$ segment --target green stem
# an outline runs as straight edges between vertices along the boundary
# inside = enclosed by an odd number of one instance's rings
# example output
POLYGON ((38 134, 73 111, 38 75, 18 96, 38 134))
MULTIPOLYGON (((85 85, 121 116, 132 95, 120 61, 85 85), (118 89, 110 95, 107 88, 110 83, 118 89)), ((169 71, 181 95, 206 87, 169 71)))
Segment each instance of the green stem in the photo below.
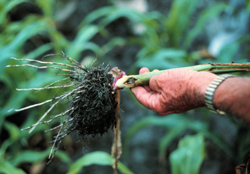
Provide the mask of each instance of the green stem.
MULTIPOLYGON (((208 64, 198 65, 194 66, 178 68, 174 68, 177 69, 188 69, 198 71, 206 71, 211 72, 217 74, 222 73, 226 73, 244 71, 250 71, 250 63, 242 63, 244 64, 238 63, 210 63, 208 64)), ((169 70, 160 70, 162 71, 158 71, 146 73, 138 75, 135 75, 125 76, 119 79, 116 84, 119 88, 131 88, 137 86, 145 85, 149 84, 149 81, 151 77, 158 75, 169 70)))

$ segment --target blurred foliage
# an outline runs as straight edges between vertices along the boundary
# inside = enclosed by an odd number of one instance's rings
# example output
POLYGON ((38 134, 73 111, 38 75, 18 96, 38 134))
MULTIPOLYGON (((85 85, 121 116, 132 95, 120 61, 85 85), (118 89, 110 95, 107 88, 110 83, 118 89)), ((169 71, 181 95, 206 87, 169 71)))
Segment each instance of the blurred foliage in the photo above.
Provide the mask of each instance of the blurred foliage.
MULTIPOLYGON (((20 108, 35 103, 41 102, 52 97, 57 90, 45 91, 36 93, 28 91, 16 92, 16 88, 27 88, 44 86, 62 78, 58 76, 47 75, 50 73, 57 73, 53 70, 41 71, 31 68, 16 68, 15 70, 4 67, 8 64, 14 64, 21 63, 10 60, 10 57, 22 58, 23 57, 32 59, 41 57, 49 53, 59 53, 63 51, 68 55, 79 61, 82 52, 86 50, 92 50, 95 54, 100 55, 104 54, 100 47, 94 43, 90 41, 99 31, 100 28, 94 25, 84 25, 78 28, 77 34, 72 41, 68 40, 57 28, 58 19, 56 19, 54 14, 55 0, 38 0, 34 1, 24 0, 15 0, 11 1, 3 0, 0 3, 0 27, 1 31, 0 36, 0 51, 1 55, 0 64, 0 72, 1 89, 6 92, 1 93, 0 130, 2 135, 4 130, 8 131, 9 136, 6 140, 2 139, 1 145, 0 162, 0 173, 25 173, 17 167, 23 163, 37 163, 46 160, 49 154, 49 149, 45 151, 40 148, 34 151, 26 150, 28 143, 27 141, 40 132, 50 128, 51 125, 42 125, 29 135, 26 131, 20 131, 20 125, 13 124, 5 120, 9 116, 15 114, 9 109, 16 108, 20 108), (29 14, 20 20, 11 20, 11 12, 14 12, 26 5, 30 8, 38 9, 37 11, 29 14), (27 48, 27 45, 31 47, 33 49, 27 48)), ((27 119, 23 121, 21 127, 26 127, 34 123, 45 110, 47 108, 41 107, 39 109, 22 112, 20 116, 28 115, 27 119)), ((70 164, 71 160, 66 152, 60 151, 56 153, 56 158, 60 159, 63 163, 70 164)), ((48 143, 52 137, 51 133, 45 134, 48 143)), ((61 58, 53 58, 53 61, 65 62, 65 60, 61 58)), ((107 48, 111 49, 112 45, 107 48)))
POLYGON ((187 136, 180 140, 178 144, 178 148, 176 150, 171 153, 170 158, 172 173, 173 174, 184 174, 182 173, 189 174, 197 174, 199 173, 202 162, 205 156, 205 144, 203 136, 198 134, 199 135, 191 136, 187 136))
POLYGON ((250 0, 246 0, 246 8, 249 9, 250 5, 250 0))
MULTIPOLYGON (((129 38, 126 42, 128 44, 133 44, 141 47, 136 56, 137 60, 131 68, 131 73, 135 73, 135 68, 145 66, 151 69, 165 69, 193 65, 194 63, 199 64, 210 61, 203 58, 207 56, 213 57, 210 55, 204 55, 201 51, 192 49, 194 40, 195 41, 196 37, 201 35, 209 21, 216 18, 227 9, 230 9, 229 5, 221 2, 215 3, 200 12, 199 16, 195 19, 196 9, 199 2, 198 0, 192 1, 192 4, 187 0, 175 0, 173 3, 168 15, 162 14, 156 11, 150 12, 144 14, 128 8, 112 7, 105 7, 95 11, 88 15, 83 21, 81 25, 85 25, 89 23, 95 23, 98 19, 98 25, 104 29, 100 32, 104 35, 109 35, 105 29, 107 25, 122 17, 127 19, 132 25, 142 25, 143 29, 139 34, 129 38)), ((227 45, 221 52, 219 56, 212 62, 226 62, 235 61, 235 56, 239 51, 242 40, 237 40, 237 41, 227 45), (227 50, 226 54, 223 50, 227 50)), ((119 40, 116 39, 121 45, 125 43, 123 39, 119 38, 119 40)), ((246 61, 244 59, 236 61, 241 62, 246 61)))
MULTIPOLYGON (((87 154, 79 159, 75 162, 72 164, 71 165, 68 174, 76 174, 80 172, 82 168, 83 167, 88 166, 93 164, 102 165, 107 165, 112 166, 114 161, 114 158, 109 154, 105 152, 98 151, 91 153, 87 154)), ((126 174, 133 174, 133 172, 128 169, 125 165, 120 162, 118 162, 118 169, 121 173, 126 174)))
MULTIPOLYGON (((42 87, 61 78, 57 76, 48 76, 48 73, 56 74, 56 70, 41 71, 31 68, 25 68, 5 69, 6 64, 18 64, 9 57, 39 59, 49 53, 59 53, 63 50, 66 55, 80 61, 84 53, 88 51, 100 57, 105 58, 106 54, 119 46, 133 45, 139 48, 135 61, 131 68, 131 73, 135 73, 138 67, 146 66, 152 69, 164 69, 198 64, 210 61, 193 45, 198 36, 202 35, 208 21, 217 17, 226 10, 234 9, 227 4, 218 2, 211 5, 197 13, 198 0, 193 0, 191 4, 189 0, 174 0, 169 12, 165 15, 157 11, 148 12, 144 14, 131 9, 118 7, 113 5, 100 8, 87 15, 77 27, 75 36, 70 39, 58 29, 61 18, 55 15, 55 0, 0 0, 0 56, 0 89, 5 92, 0 93, 0 103, 1 107, 0 114, 0 126, 1 136, 4 130, 9 136, 5 139, 1 139, 0 160, 0 173, 21 174, 26 173, 18 167, 23 163, 37 163, 46 160, 50 150, 39 147, 28 151, 29 140, 42 131, 50 128, 50 125, 41 125, 29 135, 26 131, 20 131, 20 127, 26 127, 34 123, 47 108, 42 107, 25 112, 21 112, 19 116, 24 118, 19 126, 6 119, 10 116, 14 116, 15 112, 7 112, 12 108, 18 108, 43 101, 52 97, 56 90, 44 91, 37 93, 26 91, 16 92, 16 88, 42 87), (143 30, 128 37, 114 36, 106 28, 114 22, 124 17, 129 23, 132 31, 134 25, 141 25, 143 30), (25 15, 18 20, 11 19, 11 13, 22 7, 26 5, 36 10, 25 15), (106 42, 102 44, 98 44, 92 40, 97 35, 106 42)), ((180 167, 179 163, 192 158, 184 155, 189 151, 200 149, 198 155, 194 155, 201 165, 204 158, 205 138, 212 141, 232 159, 241 160, 249 145, 248 141, 242 142, 242 140, 249 140, 249 128, 238 124, 236 142, 241 143, 236 147, 231 147, 221 136, 212 131, 206 122, 196 121, 180 114, 167 117, 161 117, 149 116, 139 121, 129 128, 125 141, 125 152, 128 152, 130 142, 133 135, 141 129, 151 125, 165 128, 166 133, 159 143, 159 153, 160 159, 164 160, 166 151, 170 144, 187 130, 191 130, 200 135, 192 137, 186 137, 180 141, 177 149, 170 156, 172 168, 180 167), (233 153, 236 148, 237 153, 233 153)), ((94 164, 112 166, 113 157, 103 152, 95 152, 87 154, 73 163, 69 155, 63 151, 58 151, 55 157, 69 167, 69 173, 79 173, 82 167, 94 164)), ((243 62, 248 52, 244 51, 239 55, 243 43, 250 42, 249 34, 224 47, 213 62, 228 62, 235 61, 234 57, 237 57, 237 62, 243 62)), ((119 169, 121 173, 133 173, 120 162, 119 169)), ((190 163, 185 167, 199 171, 200 165, 190 163)), ((52 137, 52 133, 45 133, 45 139, 49 142, 52 137)), ((60 57, 56 57, 52 60, 62 62, 67 61, 60 57)), ((246 0, 248 7, 250 2, 246 0)), ((208 113, 201 111, 204 115, 208 113)))
POLYGON ((167 149, 170 144, 174 139, 180 135, 181 135, 187 130, 191 130, 197 133, 199 133, 211 140, 220 148, 231 157, 233 157, 233 151, 222 138, 217 135, 210 130, 209 129, 207 124, 200 121, 198 121, 192 120, 180 114, 172 114, 171 116, 165 117, 149 116, 139 121, 132 126, 131 127, 127 132, 124 144, 124 154, 128 153, 129 149, 129 142, 130 142, 133 135, 139 131, 139 130, 149 126, 157 126, 165 128, 167 131, 166 135, 164 136, 160 142, 159 147, 159 154, 160 158, 164 158, 167 149))

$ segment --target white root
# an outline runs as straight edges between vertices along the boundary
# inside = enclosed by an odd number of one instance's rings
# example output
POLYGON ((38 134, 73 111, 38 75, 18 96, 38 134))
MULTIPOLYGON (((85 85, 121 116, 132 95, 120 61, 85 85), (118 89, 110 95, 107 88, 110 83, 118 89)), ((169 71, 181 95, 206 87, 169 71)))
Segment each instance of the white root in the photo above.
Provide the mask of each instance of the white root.
MULTIPOLYGON (((42 121, 54 107, 61 101, 76 91, 82 88, 84 86, 81 86, 64 95, 62 96, 64 97, 62 97, 49 108, 44 114, 37 122, 38 123, 42 121)), ((29 133, 30 133, 34 130, 36 126, 34 126, 34 127, 30 129, 29 133)))
POLYGON ((63 88, 65 88, 70 87, 76 85, 74 83, 69 85, 55 86, 50 87, 36 88, 31 88, 17 89, 19 88, 15 89, 18 91, 22 91, 37 90, 38 91, 48 89, 63 88))

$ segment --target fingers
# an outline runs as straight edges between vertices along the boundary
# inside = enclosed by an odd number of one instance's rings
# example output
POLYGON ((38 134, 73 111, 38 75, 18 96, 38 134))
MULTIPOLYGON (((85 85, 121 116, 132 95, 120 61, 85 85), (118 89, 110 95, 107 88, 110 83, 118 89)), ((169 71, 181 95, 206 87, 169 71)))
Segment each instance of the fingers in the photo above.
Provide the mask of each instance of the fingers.
POLYGON ((146 102, 145 98, 149 98, 150 94, 151 95, 148 90, 147 88, 140 86, 136 87, 135 87, 131 89, 132 92, 135 96, 138 101, 143 105, 147 107, 145 104, 146 102))
POLYGON ((149 87, 154 91, 160 92, 161 94, 162 88, 160 78, 163 76, 161 75, 156 75, 158 76, 154 76, 150 79, 149 83, 149 87))
MULTIPOLYGON (((151 71, 147 68, 145 67, 144 67, 140 69, 139 74, 147 73, 151 71)), ((156 69, 154 70, 153 71, 153 72, 158 71, 160 70, 156 69)))
POLYGON ((144 67, 140 69, 139 74, 141 74, 145 73, 150 72, 148 68, 144 67))
MULTIPOLYGON (((148 68, 144 67, 140 69, 139 74, 147 73, 150 72, 148 68)), ((144 87, 147 92, 151 91, 150 87, 147 85, 143 86, 143 89, 144 87)))
POLYGON ((166 113, 166 109, 162 104, 160 99, 161 95, 160 93, 157 93, 153 91, 149 92, 146 92, 146 93, 142 91, 141 90, 138 96, 137 95, 137 100, 143 105, 149 109, 150 109, 155 112, 159 113, 163 115, 166 113))
MULTIPOLYGON (((139 74, 147 73, 150 72, 148 68, 144 67, 140 69, 139 74)), ((148 85, 144 85, 146 86, 143 86, 147 92, 150 92, 152 90, 148 85)), ((156 69, 154 70, 153 71, 153 72, 158 71, 160 70, 156 69)))
MULTIPOLYGON (((139 90, 140 92, 138 93, 143 92, 151 92, 152 90, 148 85, 144 85, 146 86, 135 87, 131 89, 131 90, 136 97, 138 92, 139 90), (142 89, 143 88, 145 89, 142 89)), ((147 73, 150 72, 148 68, 144 67, 140 69, 139 74, 147 73)), ((153 71, 153 72, 158 71, 160 70, 156 69, 154 70, 153 71)))
POLYGON ((131 88, 132 93, 133 93, 138 100, 139 96, 139 95, 143 95, 149 92, 145 89, 145 88, 141 86, 136 86, 138 87, 131 88))
POLYGON ((156 95, 154 91, 152 91, 148 92, 144 87, 140 86, 136 87, 131 89, 132 92, 140 103, 146 107, 150 109, 152 109, 154 106, 156 102, 159 102, 156 100, 152 101, 153 98, 155 98, 155 94, 156 95))
MULTIPOLYGON (((144 86, 140 86, 132 88, 131 89, 132 92, 140 103, 144 103, 143 102, 142 100, 141 102, 140 95, 145 95, 151 91, 150 87, 146 85, 144 86)), ((143 74, 144 73, 150 72, 148 68, 144 67, 140 69, 139 74, 143 74)))
MULTIPOLYGON (((156 112, 160 110, 161 104, 159 103, 159 99, 160 93, 158 93, 152 90, 149 86, 145 85, 146 86, 138 86, 131 89, 132 92, 140 103, 146 107, 156 112)), ((141 68, 139 72, 141 74, 145 73, 150 72, 148 68, 141 68)), ((159 71, 157 69, 153 71, 159 71)))

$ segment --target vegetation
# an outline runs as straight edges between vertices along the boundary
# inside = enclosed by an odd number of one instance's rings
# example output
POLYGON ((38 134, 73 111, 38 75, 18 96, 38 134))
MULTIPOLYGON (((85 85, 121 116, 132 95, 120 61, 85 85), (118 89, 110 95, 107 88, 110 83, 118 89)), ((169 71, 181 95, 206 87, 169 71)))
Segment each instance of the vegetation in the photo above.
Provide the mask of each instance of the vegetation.
MULTIPOLYGON (((22 91, 17 92, 15 88, 26 88, 43 87, 62 78, 54 75, 57 71, 51 70, 40 71, 34 68, 4 68, 8 65, 18 64, 10 57, 33 59, 40 59, 44 56, 51 53, 60 54, 62 50, 66 55, 90 65, 95 58, 84 58, 87 54, 98 58, 97 62, 109 62, 113 52, 118 49, 131 47, 136 48, 134 61, 127 73, 137 73, 138 68, 145 66, 151 69, 164 69, 195 65, 210 62, 230 62, 234 61, 239 63, 246 62, 250 51, 245 45, 250 39, 249 33, 222 48, 216 59, 200 50, 198 44, 199 37, 203 36, 205 27, 209 21, 218 17, 228 10, 235 11, 234 7, 220 2, 213 3, 205 8, 198 9, 200 1, 174 0, 169 11, 163 14, 157 11, 151 11, 144 14, 134 10, 115 6, 111 3, 95 10, 82 19, 80 23, 71 35, 61 29, 62 25, 66 25, 62 16, 58 10, 58 3, 54 0, 1 0, 0 5, 0 56, 0 85, 1 89, 0 100, 1 107, 0 114, 0 129, 1 133, 0 144, 0 173, 13 174, 29 173, 36 163, 45 166, 50 150, 47 144, 52 140, 54 132, 43 133, 44 130, 48 130, 54 125, 58 124, 61 120, 56 120, 51 124, 41 124, 30 134, 19 129, 35 124, 39 118, 48 108, 45 106, 18 113, 9 110, 13 108, 19 108, 44 101, 53 97, 57 90, 43 91, 38 92, 22 91), (132 32, 126 35, 115 35, 110 30, 113 24, 120 20, 125 20, 127 26, 132 32), (133 33, 133 27, 136 23, 143 26, 143 30, 138 34, 133 33), (22 16, 16 18, 17 10, 26 8, 35 10, 27 11, 21 11, 22 16)), ((158 151, 161 164, 169 163, 172 173, 176 174, 185 171, 192 173, 199 173, 203 162, 206 158, 206 152, 212 143, 219 149, 219 153, 224 155, 227 159, 232 161, 230 169, 241 163, 249 148, 249 142, 250 132, 249 127, 240 121, 228 118, 233 130, 233 142, 228 142, 225 134, 213 130, 211 115, 204 107, 196 111, 192 111, 182 114, 176 114, 166 117, 160 117, 150 114, 132 125, 122 134, 125 138, 124 145, 124 157, 118 165, 120 173, 136 173, 141 171, 134 171, 136 167, 126 166, 132 159, 127 158, 133 137, 145 128, 152 126, 161 128, 165 135, 160 139, 158 151), (190 160, 197 161, 197 163, 190 163, 182 164, 190 160), (190 156, 184 155, 190 151, 190 156)), ((56 154, 56 164, 61 166, 62 173, 78 173, 93 164, 112 166, 113 158, 106 152, 98 151, 87 154, 77 159, 64 148, 60 148, 56 154)), ((65 63, 66 59, 59 57, 49 57, 48 60, 65 63)), ((74 138, 66 137, 64 141, 65 146, 75 143, 74 138)), ((60 105, 54 114, 63 112, 64 105, 60 105)), ((69 16, 71 6, 67 5, 69 16)), ((248 12, 249 8, 245 8, 244 14, 248 12)), ((50 173, 45 168, 43 173, 50 173)), ((119 54, 126 54, 126 50, 119 54)), ((244 1, 249 5, 250 1, 244 1)), ((126 121, 125 117, 121 123, 126 121)))

